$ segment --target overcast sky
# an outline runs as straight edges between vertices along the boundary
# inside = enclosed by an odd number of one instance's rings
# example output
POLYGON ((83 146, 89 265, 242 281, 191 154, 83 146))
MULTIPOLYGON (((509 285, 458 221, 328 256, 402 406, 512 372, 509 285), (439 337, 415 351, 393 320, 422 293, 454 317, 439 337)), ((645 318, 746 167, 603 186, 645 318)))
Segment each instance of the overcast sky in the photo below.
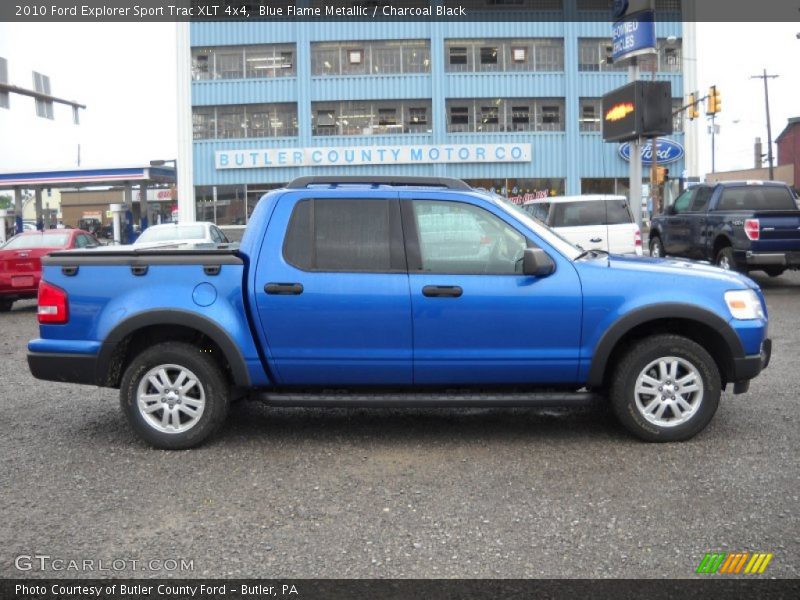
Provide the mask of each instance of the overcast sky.
MULTIPOLYGON (((89 107, 81 115, 80 136, 83 165, 116 165, 174 158, 176 154, 175 45, 175 25, 171 23, 123 24, 78 23, 74 24, 0 24, 0 46, 9 62, 22 58, 51 76, 53 94, 77 100, 89 107)), ((698 86, 702 96, 713 83, 720 88, 723 99, 723 110, 717 121, 722 128, 717 140, 717 169, 751 168, 753 161, 753 138, 760 135, 766 141, 763 81, 749 79, 766 68, 780 78, 769 81, 773 139, 782 131, 789 117, 800 116, 800 39, 796 38, 800 23, 698 23, 697 57, 698 86)), ((33 147, 44 140, 18 138, 0 134, 0 171, 7 170, 21 144, 33 147)), ((703 112, 700 142, 702 170, 710 171, 710 143, 703 112)), ((18 85, 30 85, 30 81, 12 82, 18 85)))

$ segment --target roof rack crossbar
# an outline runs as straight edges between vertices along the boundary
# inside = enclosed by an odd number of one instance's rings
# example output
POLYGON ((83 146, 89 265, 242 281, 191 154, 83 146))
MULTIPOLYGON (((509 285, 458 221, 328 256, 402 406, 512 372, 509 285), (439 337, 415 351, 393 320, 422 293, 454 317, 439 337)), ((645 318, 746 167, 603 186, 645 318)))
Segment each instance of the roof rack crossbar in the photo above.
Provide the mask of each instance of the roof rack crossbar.
POLYGON ((468 190, 472 189, 467 183, 459 179, 443 177, 382 176, 304 176, 293 179, 287 186, 288 189, 304 189, 311 185, 363 184, 370 185, 438 187, 455 190, 468 190))

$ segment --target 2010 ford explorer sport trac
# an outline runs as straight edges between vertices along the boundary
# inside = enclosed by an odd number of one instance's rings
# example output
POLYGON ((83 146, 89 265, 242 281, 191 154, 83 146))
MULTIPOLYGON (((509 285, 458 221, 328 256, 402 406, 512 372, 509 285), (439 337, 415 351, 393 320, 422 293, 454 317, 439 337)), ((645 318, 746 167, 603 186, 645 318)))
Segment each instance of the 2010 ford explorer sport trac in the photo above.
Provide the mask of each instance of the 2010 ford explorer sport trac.
POLYGON ((743 275, 685 261, 608 255, 599 251, 581 251, 500 198, 470 188, 463 181, 437 178, 305 178, 264 195, 255 209, 239 249, 134 250, 119 248, 56 252, 43 260, 43 278, 39 291, 40 338, 29 342, 29 366, 37 378, 119 388, 123 412, 142 439, 159 448, 178 449, 199 445, 224 421, 231 399, 249 395, 276 406, 522 406, 569 405, 606 397, 623 425, 644 441, 688 440, 710 423, 726 384, 741 394, 770 360, 766 305, 758 285, 743 275))

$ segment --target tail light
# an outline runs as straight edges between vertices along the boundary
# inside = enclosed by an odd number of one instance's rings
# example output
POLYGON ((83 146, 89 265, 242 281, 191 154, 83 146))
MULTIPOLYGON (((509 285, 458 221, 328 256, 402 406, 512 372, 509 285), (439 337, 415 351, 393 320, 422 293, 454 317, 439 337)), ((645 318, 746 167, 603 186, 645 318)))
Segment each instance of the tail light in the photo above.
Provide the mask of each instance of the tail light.
POLYGON ((758 219, 746 219, 744 223, 744 231, 748 239, 754 241, 759 240, 760 236, 760 225, 758 219))
POLYGON ((642 242, 641 233, 639 229, 637 228, 634 234, 634 245, 637 249, 642 247, 642 242))
POLYGON ((41 279, 38 290, 38 309, 37 316, 40 324, 63 324, 67 322, 69 318, 68 297, 66 291, 41 279))

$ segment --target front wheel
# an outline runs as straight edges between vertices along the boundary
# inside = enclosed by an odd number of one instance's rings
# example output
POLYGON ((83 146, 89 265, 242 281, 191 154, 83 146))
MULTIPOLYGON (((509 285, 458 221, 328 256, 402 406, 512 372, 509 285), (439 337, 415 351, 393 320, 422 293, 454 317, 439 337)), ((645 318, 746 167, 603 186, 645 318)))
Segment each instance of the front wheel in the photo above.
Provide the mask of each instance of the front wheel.
POLYGON ((656 236, 650 239, 649 245, 650 255, 652 257, 658 258, 666 256, 663 246, 662 242, 658 236, 656 236))
POLYGON ((618 419, 631 433, 646 441, 657 442, 683 441, 693 437, 707 426, 717 409, 721 393, 721 381, 718 368, 714 360, 702 346, 685 337, 674 335, 657 335, 640 341, 632 346, 619 362, 614 373, 610 391, 611 404, 618 419))
POLYGON ((219 365, 199 348, 183 342, 167 342, 145 350, 133 359, 123 375, 120 388, 121 407, 129 422, 139 436, 153 446, 163 449, 185 449, 199 445, 215 432, 227 415, 229 400, 229 385, 219 365))

